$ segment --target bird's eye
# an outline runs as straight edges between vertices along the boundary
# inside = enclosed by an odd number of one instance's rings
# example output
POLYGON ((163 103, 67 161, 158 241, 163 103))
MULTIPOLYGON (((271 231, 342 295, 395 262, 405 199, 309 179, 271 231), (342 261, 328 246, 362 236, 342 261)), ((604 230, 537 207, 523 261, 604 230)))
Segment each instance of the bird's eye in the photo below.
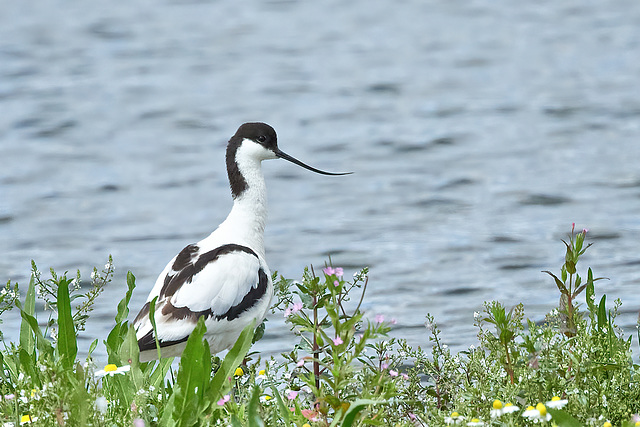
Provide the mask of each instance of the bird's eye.
POLYGON ((261 143, 262 143, 266 142, 267 138, 265 135, 260 135, 259 137, 258 135, 257 141, 261 143))

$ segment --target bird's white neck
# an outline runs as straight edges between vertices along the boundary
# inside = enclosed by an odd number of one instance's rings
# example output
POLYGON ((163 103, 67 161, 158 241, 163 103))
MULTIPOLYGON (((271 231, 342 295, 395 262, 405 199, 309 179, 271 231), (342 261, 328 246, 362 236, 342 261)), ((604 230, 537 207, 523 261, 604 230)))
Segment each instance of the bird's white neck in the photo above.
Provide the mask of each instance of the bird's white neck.
POLYGON ((235 197, 232 209, 226 219, 219 227, 219 232, 228 237, 234 243, 246 245, 263 257, 265 256, 264 243, 264 233, 267 217, 267 200, 266 187, 261 167, 261 160, 250 156, 239 155, 235 158, 240 173, 246 184, 244 191, 235 197))

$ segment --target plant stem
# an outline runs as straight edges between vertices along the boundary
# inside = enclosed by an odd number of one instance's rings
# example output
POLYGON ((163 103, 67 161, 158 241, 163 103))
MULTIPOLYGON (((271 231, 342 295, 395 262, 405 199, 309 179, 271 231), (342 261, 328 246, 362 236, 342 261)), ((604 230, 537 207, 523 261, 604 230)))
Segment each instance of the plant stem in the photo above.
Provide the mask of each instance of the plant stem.
POLYGON ((504 343, 507 364, 506 369, 510 377, 511 384, 514 384, 514 374, 511 362, 511 360, 508 345, 507 343, 504 343))
POLYGON ((315 385, 317 390, 319 391, 320 383, 319 378, 320 374, 319 357, 319 346, 317 341, 317 337, 320 332, 319 329, 318 315, 317 302, 317 294, 318 293, 314 292, 313 297, 313 307, 314 305, 313 313, 314 323, 313 346, 313 369, 315 380, 315 385))

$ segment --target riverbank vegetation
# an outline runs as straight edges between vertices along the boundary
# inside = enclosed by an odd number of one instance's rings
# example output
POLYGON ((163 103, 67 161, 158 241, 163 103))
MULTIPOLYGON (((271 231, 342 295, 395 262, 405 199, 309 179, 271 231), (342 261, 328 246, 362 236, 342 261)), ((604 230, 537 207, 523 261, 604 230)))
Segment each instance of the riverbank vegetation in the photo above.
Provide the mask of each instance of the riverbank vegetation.
POLYGON ((27 290, 9 282, 0 292, 0 315, 11 308, 19 311, 22 318, 18 342, 5 342, 0 354, 0 420, 4 425, 83 426, 214 426, 443 426, 447 425, 490 426, 556 425, 561 426, 640 426, 640 367, 633 363, 632 339, 615 325, 620 300, 607 307, 607 296, 598 291, 598 277, 589 269, 580 269, 578 262, 590 245, 585 243, 587 231, 572 232, 564 242, 565 260, 559 271, 546 272, 559 291, 559 303, 541 323, 527 319, 523 303, 509 309, 498 301, 486 302, 483 311, 474 314, 479 342, 456 354, 444 342, 435 318, 426 314, 425 349, 411 347, 404 340, 388 338, 394 320, 366 313, 361 308, 369 280, 367 268, 346 279, 343 269, 329 265, 320 270, 306 269, 298 282, 274 276, 276 296, 272 310, 285 316, 291 332, 290 346, 280 357, 262 358, 250 348, 262 336, 265 324, 245 329, 234 347, 222 358, 212 355, 203 337, 205 326, 200 321, 177 365, 169 358, 140 364, 135 333, 129 321, 129 302, 135 287, 135 276, 127 274, 127 292, 117 306, 114 325, 109 335, 93 341, 80 361, 77 339, 105 285, 114 278, 111 259, 102 271, 94 270, 88 292, 79 288, 80 276, 57 275, 53 270, 46 280, 35 266, 27 290), (105 348, 108 360, 98 362, 92 355, 99 345, 105 348), (37 298, 45 304, 45 311, 35 312, 37 298))

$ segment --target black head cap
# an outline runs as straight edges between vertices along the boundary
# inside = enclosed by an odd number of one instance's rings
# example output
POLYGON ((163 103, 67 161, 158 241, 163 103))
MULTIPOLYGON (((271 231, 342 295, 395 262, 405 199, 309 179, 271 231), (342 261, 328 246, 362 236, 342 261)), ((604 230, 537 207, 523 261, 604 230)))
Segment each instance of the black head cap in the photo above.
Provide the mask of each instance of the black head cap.
POLYGON ((277 136, 275 130, 270 125, 259 122, 253 122, 249 123, 245 123, 240 126, 235 134, 232 138, 241 141, 244 139, 249 139, 258 143, 268 149, 274 151, 277 147, 277 136))

